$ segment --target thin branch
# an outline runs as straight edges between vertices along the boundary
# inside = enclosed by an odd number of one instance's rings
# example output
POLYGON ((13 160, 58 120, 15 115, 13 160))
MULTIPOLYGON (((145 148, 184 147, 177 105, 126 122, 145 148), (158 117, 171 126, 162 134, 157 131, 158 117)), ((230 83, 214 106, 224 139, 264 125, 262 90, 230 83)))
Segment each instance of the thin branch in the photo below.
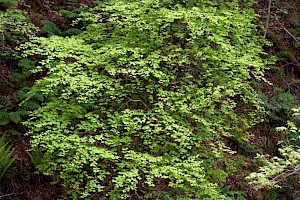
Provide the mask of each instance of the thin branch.
POLYGON ((288 33, 296 42, 300 44, 300 41, 286 28, 285 27, 276 17, 276 20, 286 33, 288 33))
POLYGON ((271 0, 268 0, 268 10, 266 23, 265 28, 264 38, 266 38, 267 33, 269 26, 270 19, 271 13, 271 0))
POLYGON ((126 96, 126 98, 129 100, 127 102, 122 104, 118 109, 117 111, 118 111, 124 106, 122 105, 127 105, 131 102, 141 102, 148 110, 149 108, 143 100, 134 100, 126 96))
POLYGON ((300 168, 300 164, 296 165, 292 170, 287 170, 282 173, 281 173, 270 180, 270 182, 274 183, 278 183, 282 181, 284 179, 298 172, 299 172, 300 168), (288 173, 289 172, 291 173, 288 173))
POLYGON ((131 101, 127 101, 126 103, 121 104, 121 106, 117 109, 117 113, 124 105, 129 105, 127 104, 131 101))
POLYGON ((135 190, 135 194, 139 199, 143 199, 137 192, 137 190, 135 190))
POLYGON ((286 62, 286 64, 280 66, 283 67, 290 65, 293 65, 299 67, 300 67, 300 65, 292 62, 286 62))
POLYGON ((140 100, 130 100, 133 102, 141 102, 148 110, 149 108, 144 101, 140 100))
POLYGON ((11 195, 23 194, 24 192, 20 193, 15 193, 7 194, 0 196, 0 199, 6 197, 13 196, 11 195))
POLYGON ((197 99, 194 89, 192 89, 192 92, 195 99, 197 99))

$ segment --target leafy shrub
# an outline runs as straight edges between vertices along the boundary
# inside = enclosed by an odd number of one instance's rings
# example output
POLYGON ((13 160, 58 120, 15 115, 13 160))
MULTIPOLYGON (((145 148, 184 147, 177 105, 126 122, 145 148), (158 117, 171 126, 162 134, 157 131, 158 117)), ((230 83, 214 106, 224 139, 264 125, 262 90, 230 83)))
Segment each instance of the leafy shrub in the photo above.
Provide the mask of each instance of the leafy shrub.
POLYGON ((17 56, 16 54, 12 54, 14 51, 14 49, 18 44, 23 43, 29 39, 38 29, 31 23, 27 16, 27 13, 21 10, 17 9, 17 0, 0 0, 0 10, 3 5, 6 9, 0 12, 0 50, 1 61, 5 59, 8 60, 13 59, 12 55, 17 56))
POLYGON ((250 84, 252 79, 261 80, 265 64, 261 59, 263 41, 254 35, 256 26, 251 23, 257 17, 252 10, 241 9, 235 1, 221 6, 211 1, 191 1, 189 5, 167 0, 117 1, 112 0, 100 3, 88 12, 83 12, 78 20, 90 24, 84 32, 76 36, 66 37, 36 38, 23 45, 25 56, 37 55, 43 58, 40 64, 40 70, 48 69, 48 74, 44 79, 38 80, 28 94, 27 100, 39 92, 48 97, 43 105, 31 113, 31 117, 25 124, 29 129, 28 135, 33 137, 32 146, 44 154, 43 162, 37 166, 42 173, 58 177, 68 189, 68 194, 75 199, 79 197, 121 199, 138 197, 148 199, 229 199, 219 191, 216 183, 220 183, 227 177, 226 168, 217 170, 218 175, 211 177, 208 172, 216 168, 216 161, 229 159, 227 155, 232 152, 221 140, 227 136, 238 140, 247 140, 246 130, 257 121, 256 111, 259 107, 259 100, 255 91, 250 84))
MULTIPOLYGON (((260 167, 258 172, 254 172, 247 177, 253 185, 257 188, 273 188, 280 187, 280 185, 286 181, 288 177, 293 176, 299 174, 300 168, 300 148, 299 137, 300 131, 299 127, 295 125, 292 121, 288 121, 287 127, 279 127, 276 129, 280 132, 283 132, 286 137, 280 142, 281 148, 279 148, 280 156, 270 157, 266 155, 259 155, 258 158, 264 162, 264 166, 260 167)), ((295 117, 300 115, 300 109, 293 109, 295 117)))
MULTIPOLYGON (((8 46, 8 42, 9 43, 19 44, 26 41, 30 36, 34 35, 34 33, 37 29, 28 19, 23 11, 16 9, 9 9, 5 12, 0 12, 0 32, 1 36, 0 39, 0 44, 2 44, 2 46, 0 49, 1 54, 8 50, 13 50, 8 46), (9 49, 4 49, 4 48, 8 48, 9 49)), ((10 52, 6 52, 7 55, 10 52)))

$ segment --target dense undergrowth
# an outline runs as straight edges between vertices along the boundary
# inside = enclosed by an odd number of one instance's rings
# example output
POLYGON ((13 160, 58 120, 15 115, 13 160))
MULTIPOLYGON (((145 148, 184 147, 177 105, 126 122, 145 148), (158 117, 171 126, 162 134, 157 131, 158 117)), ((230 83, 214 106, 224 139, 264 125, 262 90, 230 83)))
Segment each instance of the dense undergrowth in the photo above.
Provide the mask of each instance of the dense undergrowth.
MULTIPOLYGON (((270 188, 257 199, 279 197, 281 192, 270 187, 287 177, 289 170, 298 165, 298 150, 291 147, 297 147, 297 118, 292 112, 298 97, 277 87, 277 93, 271 97, 260 92, 260 85, 271 85, 264 77, 265 70, 275 61, 262 50, 271 44, 257 34, 262 30, 257 21, 258 17, 250 6, 255 2, 231 1, 186 1, 164 0, 123 1, 111 0, 89 2, 71 1, 53 3, 46 1, 42 11, 48 18, 30 13, 30 8, 19 2, 19 7, 31 14, 31 18, 9 1, 0 1, 1 17, 2 47, 9 49, 1 52, 1 60, 9 75, 2 77, 0 104, 1 108, 0 121, 5 138, 1 138, 1 143, 0 176, 6 182, 14 177, 13 167, 23 163, 11 146, 4 141, 19 136, 31 138, 31 146, 28 154, 31 164, 27 164, 28 175, 32 176, 33 168, 52 179, 52 183, 63 185, 65 199, 253 199, 245 177, 258 167, 263 167, 248 177, 260 188, 270 188), (253 144, 253 127, 274 131, 275 127, 284 125, 289 120, 289 129, 282 128, 283 134, 272 133, 274 137, 281 136, 280 140, 288 144, 280 151, 287 156, 265 160, 267 165, 248 159, 268 148, 268 142, 279 141, 271 139, 265 144, 253 144), (286 176, 273 183, 273 179, 278 173, 286 176), (57 18, 49 15, 54 12, 57 18)), ((42 4, 30 4, 32 11, 42 4)), ((279 146, 275 145, 270 153, 276 152, 279 146)))

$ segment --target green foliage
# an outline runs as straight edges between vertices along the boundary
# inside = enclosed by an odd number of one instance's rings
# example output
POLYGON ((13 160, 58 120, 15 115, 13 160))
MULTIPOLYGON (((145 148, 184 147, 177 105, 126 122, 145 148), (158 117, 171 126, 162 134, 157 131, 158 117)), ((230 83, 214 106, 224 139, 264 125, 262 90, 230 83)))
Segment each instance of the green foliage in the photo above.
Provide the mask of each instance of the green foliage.
POLYGON ((11 121, 9 120, 7 115, 9 114, 6 112, 1 111, 0 114, 0 125, 6 125, 11 121))
POLYGON ((43 31, 47 33, 48 35, 48 37, 50 37, 54 35, 60 35, 61 33, 61 32, 57 26, 56 25, 56 24, 51 21, 47 20, 42 20, 41 22, 43 26, 41 29, 43 31))
POLYGON ((35 149, 30 150, 32 151, 27 152, 31 160, 31 162, 32 162, 34 166, 36 166, 40 165, 43 161, 43 156, 42 154, 39 150, 35 149))
POLYGON ((286 180, 286 178, 298 172, 299 170, 299 161, 300 151, 298 150, 295 151, 292 147, 284 147, 286 148, 281 148, 280 151, 281 155, 285 157, 281 158, 276 156, 271 158, 271 160, 268 160, 266 156, 261 156, 263 155, 258 156, 258 160, 259 159, 265 163, 265 165, 261 167, 260 168, 258 172, 252 172, 247 178, 252 181, 249 183, 255 185, 255 188, 259 189, 260 188, 269 188, 280 187, 279 184, 280 184, 286 180))
POLYGON ((227 193, 229 197, 230 195, 233 199, 238 200, 247 200, 247 198, 245 194, 246 193, 244 193, 241 191, 231 191, 230 185, 225 186, 223 189, 222 189, 226 195, 227 193))
POLYGON ((61 16, 65 16, 71 19, 71 18, 75 18, 78 17, 78 13, 73 12, 69 10, 66 10, 62 9, 58 11, 58 14, 61 16))
POLYGON ((74 28, 70 28, 64 32, 63 35, 66 36, 78 35, 79 34, 83 32, 79 29, 74 28))
POLYGON ((262 94, 260 96, 262 100, 263 106, 266 111, 267 116, 265 122, 277 121, 280 122, 284 123, 289 119, 291 118, 292 114, 292 108, 295 106, 296 102, 295 103, 296 97, 294 96, 288 92, 283 92, 281 89, 277 88, 279 89, 278 94, 269 99, 268 99, 266 95, 262 94))
POLYGON ((0 108, 6 108, 11 106, 11 102, 6 98, 4 96, 0 96, 0 108))
POLYGON ((8 81, 15 87, 21 88, 25 87, 29 85, 28 80, 29 78, 33 73, 36 69, 35 62, 29 59, 25 58, 19 60, 18 64, 13 65, 12 68, 13 71, 10 73, 8 77, 8 81))
POLYGON ((2 55, 10 55, 10 51, 12 51, 12 47, 9 47, 9 43, 19 44, 26 41, 29 37, 34 35, 34 33, 37 29, 38 28, 34 27, 32 23, 30 23, 26 16, 26 15, 23 11, 16 9, 8 9, 8 10, 4 12, 0 12, 0 45, 1 43, 0 51, 2 55))
POLYGON ((21 116, 19 112, 11 112, 8 114, 11 120, 15 123, 17 123, 21 121, 21 116))
POLYGON ((47 70, 49 75, 37 81, 21 105, 25 104, 37 94, 41 94, 47 97, 42 106, 31 113, 30 118, 25 124, 29 129, 28 135, 33 136, 32 147, 43 153, 44 158, 37 168, 46 175, 54 175, 60 179, 65 187, 69 188, 68 198, 90 198, 91 194, 110 199, 125 199, 137 197, 145 199, 230 199, 220 192, 219 186, 227 175, 226 171, 235 169, 218 169, 213 177, 211 172, 217 167, 216 160, 231 160, 227 155, 233 153, 223 142, 223 138, 229 137, 239 141, 247 140, 248 136, 246 130, 258 121, 256 110, 260 108, 256 92, 251 86, 251 79, 262 80, 265 62, 260 59, 264 54, 261 47, 264 41, 254 35, 256 26, 251 23, 256 17, 253 11, 248 9, 241 9, 235 1, 220 5, 211 1, 190 1, 189 5, 168 0, 116 1, 112 0, 101 3, 88 12, 83 12, 77 22, 90 23, 82 34, 64 38, 54 35, 49 38, 35 38, 23 46, 25 56, 37 56, 42 57, 38 70, 47 70))
POLYGON ((15 8, 17 5, 18 0, 0 0, 0 7, 3 8, 8 9, 15 8))
MULTIPOLYGON (((292 122, 288 120, 288 127, 278 127, 277 130, 284 133, 286 135, 285 139, 281 141, 282 148, 278 148, 281 155, 280 157, 275 156, 269 159, 269 157, 264 155, 258 155, 259 159, 264 162, 264 165, 260 168, 258 172, 253 172, 247 177, 253 185, 257 188, 275 188, 280 186, 287 178, 291 176, 295 176, 295 174, 299 173, 300 169, 300 154, 299 141, 300 129, 292 122)), ((300 115, 300 109, 293 109, 295 116, 300 115)))
POLYGON ((11 165, 15 159, 16 157, 17 156, 13 156, 13 150, 12 150, 10 145, 9 147, 5 141, 4 137, 2 136, 0 139, 0 180, 2 179, 4 175, 7 170, 11 165))
POLYGON ((23 116, 27 115, 28 113, 27 111, 33 110, 39 108, 39 104, 44 101, 44 96, 40 94, 36 94, 29 100, 22 104, 22 106, 17 106, 19 105, 17 104, 26 99, 26 94, 25 92, 26 88, 23 89, 23 90, 19 90, 15 96, 14 95, 14 100, 12 99, 10 100, 3 96, 0 96, 0 125, 6 125, 10 123, 10 122, 19 123, 21 122, 23 116))
POLYGON ((0 96, 0 109, 1 107, 0 114, 0 125, 5 125, 9 123, 10 122, 9 115, 8 111, 7 110, 11 108, 12 104, 10 100, 9 100, 5 97, 4 96, 0 96))

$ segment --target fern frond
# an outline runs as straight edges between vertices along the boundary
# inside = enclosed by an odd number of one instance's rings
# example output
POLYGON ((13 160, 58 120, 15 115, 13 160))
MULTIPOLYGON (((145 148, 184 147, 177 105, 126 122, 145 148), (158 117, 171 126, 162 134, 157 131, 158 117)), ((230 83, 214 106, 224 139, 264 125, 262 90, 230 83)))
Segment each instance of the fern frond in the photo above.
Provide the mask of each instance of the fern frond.
POLYGON ((21 109, 20 109, 17 111, 20 116, 24 116, 28 115, 28 111, 21 109))
POLYGON ((38 93, 36 94, 32 97, 34 100, 40 101, 38 102, 43 102, 44 100, 44 96, 42 94, 38 93))
POLYGON ((82 33, 82 31, 78 29, 74 28, 71 28, 67 30, 63 33, 63 35, 68 36, 77 35, 81 33, 82 33))
POLYGON ((24 74, 15 72, 12 72, 9 76, 9 81, 14 83, 20 86, 20 87, 24 87, 27 83, 26 80, 28 76, 28 74, 24 74))
POLYGON ((288 52, 284 51, 279 51, 276 55, 278 58, 283 59, 287 58, 288 54, 288 52))
POLYGON ((65 16, 69 18, 73 18, 78 16, 78 14, 70 11, 68 10, 67 10, 61 9, 63 10, 59 10, 58 12, 60 16, 65 16))
POLYGON ((26 97, 26 92, 25 94, 24 90, 19 90, 21 91, 18 91, 16 95, 14 97, 15 100, 19 103, 25 99, 26 97))
POLYGON ((27 58, 23 59, 18 62, 18 66, 19 66, 27 70, 30 70, 35 68, 35 62, 29 59, 25 59, 27 58))
POLYGON ((23 108, 26 110, 32 110, 36 109, 40 107, 38 103, 36 101, 30 100, 28 101, 23 104, 23 108))
POLYGON ((2 126, 7 125, 10 121, 7 117, 3 116, 4 117, 0 117, 0 126, 2 126))
POLYGON ((0 111, 0 118, 3 117, 4 117, 8 116, 8 113, 5 109, 4 111, 0 111))
POLYGON ((30 154, 30 152, 27 152, 31 160, 34 165, 35 166, 36 166, 42 163, 43 159, 42 153, 40 151, 36 150, 32 150, 30 154))
POLYGON ((10 120, 14 122, 15 123, 17 123, 21 121, 21 117, 19 113, 20 112, 11 112, 7 115, 9 115, 10 120))
POLYGON ((11 106, 11 102, 5 97, 4 96, 0 96, 0 108, 7 108, 11 106))
POLYGON ((17 156, 13 156, 14 150, 12 150, 12 146, 8 146, 3 136, 0 138, 0 179, 2 178, 4 174, 14 161, 16 157, 17 156))
POLYGON ((9 90, 13 87, 13 84, 7 81, 3 82, 1 82, 0 85, 0 90, 8 91, 9 90))
POLYGON ((48 35, 48 37, 50 37, 54 35, 60 35, 61 33, 61 32, 57 26, 52 22, 48 20, 42 20, 41 22, 43 26, 41 30, 47 33, 48 35))

